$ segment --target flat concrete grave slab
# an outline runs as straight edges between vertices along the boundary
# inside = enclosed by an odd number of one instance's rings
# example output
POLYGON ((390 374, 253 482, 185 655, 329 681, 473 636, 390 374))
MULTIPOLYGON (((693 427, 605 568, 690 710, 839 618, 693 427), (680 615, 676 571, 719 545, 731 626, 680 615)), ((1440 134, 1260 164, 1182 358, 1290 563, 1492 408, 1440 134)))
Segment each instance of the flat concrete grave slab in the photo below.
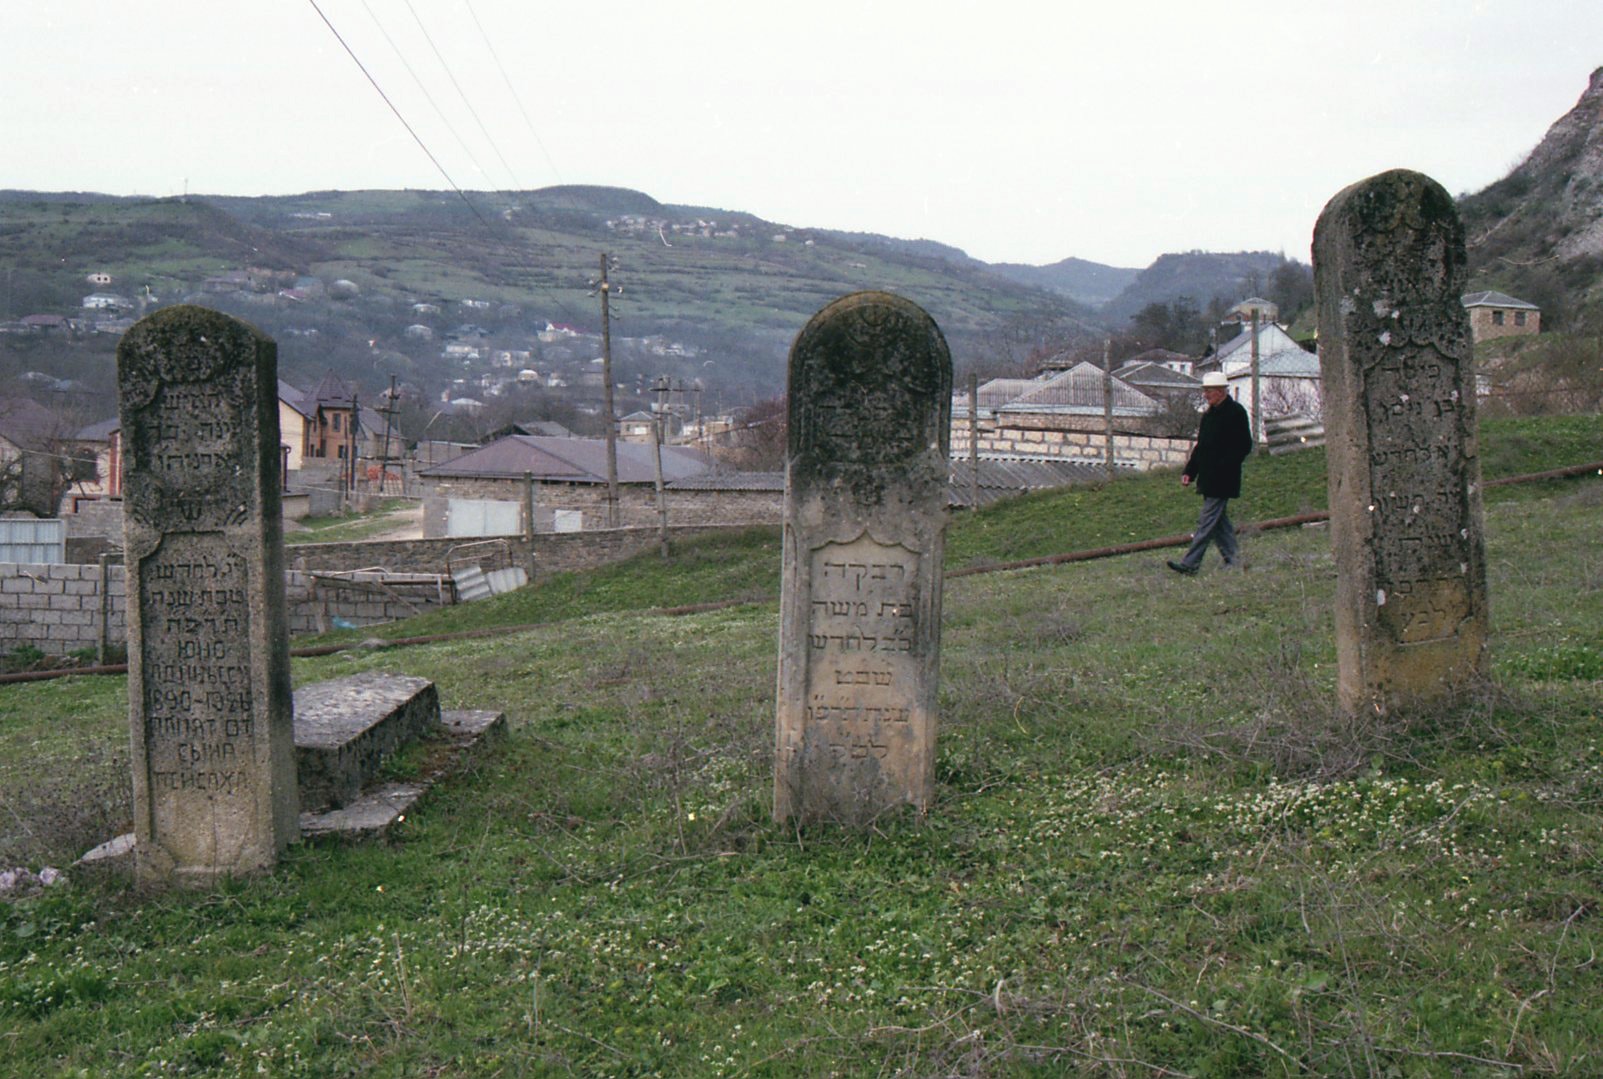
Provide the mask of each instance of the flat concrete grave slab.
POLYGON ((419 677, 370 672, 313 684, 294 691, 294 738, 301 806, 306 809, 344 806, 356 799, 392 753, 431 732, 441 722, 438 696, 434 683, 419 677))
POLYGON ((401 820, 437 781, 472 764, 489 744, 506 739, 507 725, 504 713, 485 710, 453 710, 442 713, 434 741, 440 751, 429 757, 418 780, 382 784, 366 791, 346 805, 322 812, 301 814, 301 832, 304 839, 313 840, 333 837, 355 839, 382 833, 401 820))
MULTIPOLYGON (((508 737, 505 713, 487 710, 450 710, 442 712, 431 743, 437 748, 424 763, 417 780, 385 783, 370 787, 341 807, 300 814, 301 838, 312 841, 336 839, 357 840, 383 834, 402 819, 438 781, 474 764, 490 746, 508 737)), ((113 839, 84 855, 79 864, 112 863, 132 856, 135 840, 132 833, 113 839)))

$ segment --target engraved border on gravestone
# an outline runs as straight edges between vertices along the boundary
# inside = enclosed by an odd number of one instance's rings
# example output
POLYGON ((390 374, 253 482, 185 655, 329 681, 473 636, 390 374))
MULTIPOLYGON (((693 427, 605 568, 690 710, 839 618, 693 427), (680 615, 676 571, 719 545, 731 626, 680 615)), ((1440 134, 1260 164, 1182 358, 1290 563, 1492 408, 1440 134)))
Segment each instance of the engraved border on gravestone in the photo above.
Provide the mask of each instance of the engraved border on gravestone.
POLYGON ((791 348, 789 385, 789 444, 776 734, 775 818, 864 824, 899 804, 926 810, 932 793, 951 384, 950 355, 934 321, 912 302, 885 293, 858 293, 833 302, 813 317, 791 348))
POLYGON ((1462 228, 1450 195, 1427 176, 1398 169, 1351 186, 1330 200, 1315 229, 1314 255, 1332 518, 1332 539, 1338 572, 1337 628, 1338 686, 1343 707, 1350 711, 1449 698, 1486 674, 1487 613, 1471 338, 1461 299, 1466 268, 1462 228))
POLYGON ((195 883, 271 867, 282 848, 299 836, 282 560, 276 348, 268 337, 227 315, 188 305, 159 310, 130 329, 118 346, 119 396, 126 468, 124 530, 131 588, 129 628, 129 711, 134 763, 137 872, 142 881, 195 883))

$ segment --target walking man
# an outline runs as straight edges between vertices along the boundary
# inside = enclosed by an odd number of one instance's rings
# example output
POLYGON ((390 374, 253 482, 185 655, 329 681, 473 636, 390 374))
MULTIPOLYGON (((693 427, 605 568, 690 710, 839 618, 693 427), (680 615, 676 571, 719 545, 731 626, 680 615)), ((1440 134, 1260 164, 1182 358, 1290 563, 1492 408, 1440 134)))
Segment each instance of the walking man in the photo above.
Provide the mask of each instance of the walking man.
POLYGON ((1208 406, 1201 416, 1197 440, 1181 477, 1181 484, 1188 487, 1195 483, 1203 498, 1201 514, 1191 545, 1180 561, 1167 561, 1168 568, 1183 575, 1197 574, 1209 542, 1215 543, 1226 567, 1236 566, 1239 556, 1235 533, 1227 512, 1228 500, 1240 496, 1242 463, 1252 449, 1252 435, 1246 410, 1228 395, 1228 380, 1222 372, 1209 372, 1202 380, 1203 394, 1208 406))

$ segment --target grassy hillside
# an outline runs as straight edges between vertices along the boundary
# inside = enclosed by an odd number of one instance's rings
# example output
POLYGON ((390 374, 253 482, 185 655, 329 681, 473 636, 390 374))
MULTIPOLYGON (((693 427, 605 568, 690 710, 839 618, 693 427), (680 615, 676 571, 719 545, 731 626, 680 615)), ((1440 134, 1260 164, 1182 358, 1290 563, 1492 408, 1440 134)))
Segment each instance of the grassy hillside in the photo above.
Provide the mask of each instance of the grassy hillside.
POLYGON ((663 205, 638 191, 574 186, 513 193, 402 191, 319 192, 287 197, 196 197, 158 201, 0 191, 0 261, 12 269, 3 317, 76 311, 91 270, 112 273, 115 290, 136 297, 147 285, 163 304, 193 296, 254 323, 281 342, 281 365, 292 380, 315 381, 329 365, 374 393, 395 373, 432 391, 462 372, 439 361, 440 337, 465 321, 485 326, 499 348, 527 348, 548 320, 600 333, 599 305, 591 294, 601 252, 615 257, 617 338, 664 335, 698 350, 694 362, 655 357, 645 374, 701 379, 714 387, 764 396, 781 393, 784 355, 795 333, 825 303, 847 292, 876 287, 906 295, 928 309, 947 334, 960 365, 997 362, 997 355, 1086 334, 1090 309, 1058 294, 1021 285, 942 245, 788 227, 738 212, 663 205), (275 295, 298 275, 357 284, 356 295, 315 294, 291 302, 275 295), (288 280, 260 280, 238 292, 204 291, 206 278, 247 268, 282 272, 288 280), (441 305, 428 345, 404 336, 418 301, 441 305), (467 309, 464 300, 482 301, 488 308, 467 309), (385 353, 401 359, 374 364, 385 353))
MULTIPOLYGON (((514 635, 296 662, 296 683, 374 668, 435 677, 448 706, 506 708, 514 730, 505 753, 439 791, 385 844, 295 848, 272 876, 191 895, 143 896, 87 874, 0 910, 0 1073, 274 1075, 1428 1075, 1584 1074, 1603 1049, 1603 1007, 1595 990, 1603 811, 1603 586, 1595 550, 1603 481, 1592 478, 1487 493, 1494 682, 1452 713, 1352 722, 1333 715, 1332 567, 1324 529, 1252 537, 1247 574, 1176 578, 1153 555, 950 580, 946 591, 937 801, 926 821, 897 816, 866 836, 769 823, 776 607, 766 602, 680 618, 617 610, 765 590, 778 574, 772 534, 547 585, 560 624, 514 635)), ((122 679, 74 679, 5 689, 0 697, 0 861, 60 856, 71 835, 113 826, 127 773, 122 679)), ((953 523, 954 565, 1185 530, 1195 501, 1162 475, 1109 490, 1024 500, 953 523)), ((1483 432, 1488 474, 1595 458, 1603 429, 1595 416, 1561 425, 1497 424, 1483 432)), ((1243 518, 1319 504, 1317 454, 1253 461, 1243 518)))

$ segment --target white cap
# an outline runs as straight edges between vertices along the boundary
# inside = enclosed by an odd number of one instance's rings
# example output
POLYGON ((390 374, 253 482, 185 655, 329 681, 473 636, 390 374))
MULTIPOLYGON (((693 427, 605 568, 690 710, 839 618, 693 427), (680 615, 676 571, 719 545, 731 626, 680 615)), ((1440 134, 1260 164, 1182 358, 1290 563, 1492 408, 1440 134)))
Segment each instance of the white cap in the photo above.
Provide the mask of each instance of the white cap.
POLYGON ((1201 383, 1203 388, 1227 388, 1228 384, 1228 380, 1225 374, 1220 371, 1213 371, 1204 375, 1201 383))

